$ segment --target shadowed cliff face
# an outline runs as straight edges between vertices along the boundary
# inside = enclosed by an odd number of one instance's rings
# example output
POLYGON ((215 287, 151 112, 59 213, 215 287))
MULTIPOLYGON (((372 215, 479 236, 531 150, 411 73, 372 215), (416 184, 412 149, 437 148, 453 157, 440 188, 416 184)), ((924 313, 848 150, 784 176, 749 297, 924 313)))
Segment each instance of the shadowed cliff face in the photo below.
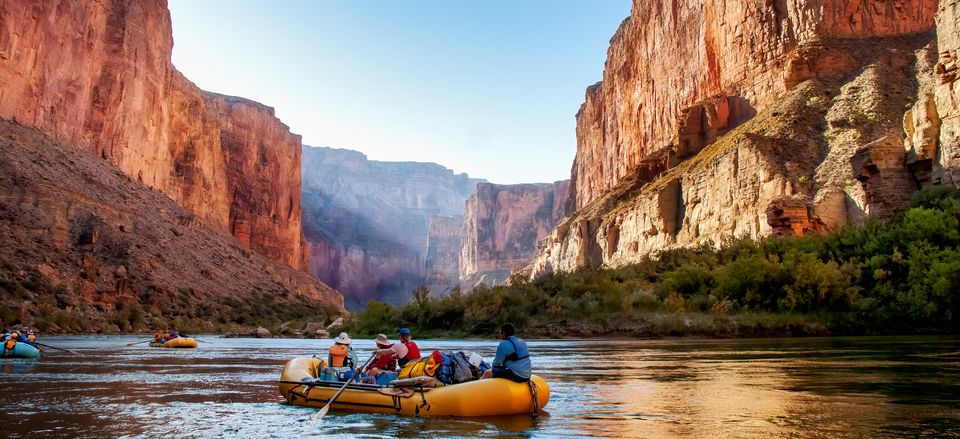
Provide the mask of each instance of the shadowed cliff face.
POLYGON ((197 214, 206 225, 234 233, 246 246, 298 269, 305 267, 298 208, 299 186, 299 139, 274 117, 272 109, 255 103, 202 92, 174 68, 170 60, 173 41, 169 13, 164 0, 115 0, 100 2, 69 0, 54 2, 5 1, 0 6, 0 117, 33 127, 60 142, 90 151, 108 161, 137 181, 158 190, 197 214), (251 200, 270 193, 270 201, 251 200))
POLYGON ((477 185, 477 192, 467 201, 464 214, 463 237, 460 256, 460 277, 464 288, 471 288, 479 282, 492 286, 506 280, 510 273, 525 267, 536 252, 538 243, 563 217, 564 203, 569 181, 561 181, 551 184, 534 184, 500 185, 485 183, 477 185))
POLYGON ((603 82, 587 89, 586 100, 577 117, 578 148, 572 173, 571 206, 576 212, 547 237, 532 265, 533 274, 590 266, 627 264, 664 249, 732 237, 831 230, 873 216, 883 218, 902 210, 914 191, 928 183, 957 184, 957 0, 924 0, 844 2, 829 0, 724 3, 682 1, 660 7, 639 0, 611 42, 603 82))
POLYGON ((0 239, 0 318, 6 324, 20 322, 56 332, 56 322, 73 324, 60 329, 72 331, 106 332, 143 330, 185 318, 196 328, 212 331, 243 318, 284 318, 264 314, 265 309, 309 310, 316 313, 337 313, 343 310, 343 297, 311 276, 246 249, 237 239, 222 231, 204 226, 203 219, 155 190, 150 190, 88 151, 64 146, 35 130, 0 119, 0 239))
POLYGON ((361 307, 372 299, 398 303, 406 299, 412 290, 426 283, 425 256, 430 218, 435 215, 462 215, 464 202, 479 181, 434 164, 407 162, 381 162, 368 160, 362 153, 341 149, 304 147, 302 164, 304 229, 310 252, 309 272, 345 294, 348 306, 361 307))
POLYGON ((459 284, 459 264, 463 225, 463 216, 445 216, 435 215, 430 218, 428 226, 428 234, 425 258, 425 285, 433 293, 439 295, 446 294, 450 289, 459 284))

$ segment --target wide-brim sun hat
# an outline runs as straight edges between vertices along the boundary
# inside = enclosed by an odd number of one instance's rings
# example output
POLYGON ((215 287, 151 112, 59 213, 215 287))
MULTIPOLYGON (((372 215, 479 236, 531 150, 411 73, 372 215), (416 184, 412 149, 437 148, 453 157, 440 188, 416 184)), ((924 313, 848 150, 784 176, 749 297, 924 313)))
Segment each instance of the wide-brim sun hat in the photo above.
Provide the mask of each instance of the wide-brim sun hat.
POLYGON ((386 335, 382 334, 378 334, 375 339, 375 343, 382 345, 389 345, 390 343, 386 335))
POLYGON ((352 343, 352 341, 348 334, 344 332, 343 332, 338 335, 334 341, 336 343, 348 345, 352 343))

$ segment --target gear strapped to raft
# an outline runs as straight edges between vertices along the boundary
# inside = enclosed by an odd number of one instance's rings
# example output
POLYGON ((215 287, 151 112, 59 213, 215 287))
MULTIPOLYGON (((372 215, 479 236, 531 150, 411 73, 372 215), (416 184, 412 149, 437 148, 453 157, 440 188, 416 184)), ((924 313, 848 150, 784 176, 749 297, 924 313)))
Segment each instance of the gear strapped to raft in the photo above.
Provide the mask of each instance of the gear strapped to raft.
POLYGON ((532 398, 533 410, 533 417, 535 418, 539 416, 540 412, 538 393, 539 390, 537 384, 531 379, 528 383, 532 398))

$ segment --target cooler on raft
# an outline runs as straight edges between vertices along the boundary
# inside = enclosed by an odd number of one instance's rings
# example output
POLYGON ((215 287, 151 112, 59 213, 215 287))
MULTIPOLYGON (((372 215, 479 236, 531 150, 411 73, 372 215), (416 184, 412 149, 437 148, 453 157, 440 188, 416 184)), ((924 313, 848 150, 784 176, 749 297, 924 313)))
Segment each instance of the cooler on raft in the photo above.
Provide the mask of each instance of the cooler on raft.
MULTIPOLYGON (((331 406, 333 410, 402 414, 420 416, 450 416, 465 417, 513 415, 531 413, 546 406, 550 397, 549 386, 541 377, 533 375, 530 383, 519 383, 500 378, 473 381, 433 388, 405 388, 385 387, 372 384, 350 384, 331 406), (537 395, 538 407, 534 407, 533 393, 537 395)), ((286 364, 280 377, 279 392, 291 405, 321 408, 325 406, 330 398, 343 386, 343 382, 324 381, 316 380, 323 364, 319 358, 294 358, 286 364)))

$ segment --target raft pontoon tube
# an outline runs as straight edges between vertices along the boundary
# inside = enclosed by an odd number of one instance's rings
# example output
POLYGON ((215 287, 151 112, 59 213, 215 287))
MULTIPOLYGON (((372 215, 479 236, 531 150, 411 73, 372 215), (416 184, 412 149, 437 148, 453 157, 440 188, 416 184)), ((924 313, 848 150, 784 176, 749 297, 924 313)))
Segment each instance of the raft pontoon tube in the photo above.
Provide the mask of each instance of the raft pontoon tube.
POLYGON ((4 356, 7 358, 40 358, 42 354, 39 348, 24 342, 17 342, 13 348, 13 349, 8 352, 4 349, 4 356))
POLYGON ((172 339, 165 342, 153 342, 149 343, 150 348, 151 347, 178 348, 195 348, 199 345, 195 339, 187 337, 179 337, 172 339))
MULTIPOLYGON (((370 384, 350 384, 331 406, 333 410, 388 413, 422 416, 452 416, 465 417, 514 415, 534 412, 532 390, 536 391, 539 410, 546 406, 550 397, 549 385, 541 378, 535 375, 530 379, 534 386, 527 383, 519 383, 500 378, 480 380, 433 388, 408 388, 406 392, 390 392, 397 389, 370 384)), ((317 358, 294 358, 285 365, 280 378, 279 392, 292 405, 322 408, 344 383, 317 380, 323 361, 317 358)))

